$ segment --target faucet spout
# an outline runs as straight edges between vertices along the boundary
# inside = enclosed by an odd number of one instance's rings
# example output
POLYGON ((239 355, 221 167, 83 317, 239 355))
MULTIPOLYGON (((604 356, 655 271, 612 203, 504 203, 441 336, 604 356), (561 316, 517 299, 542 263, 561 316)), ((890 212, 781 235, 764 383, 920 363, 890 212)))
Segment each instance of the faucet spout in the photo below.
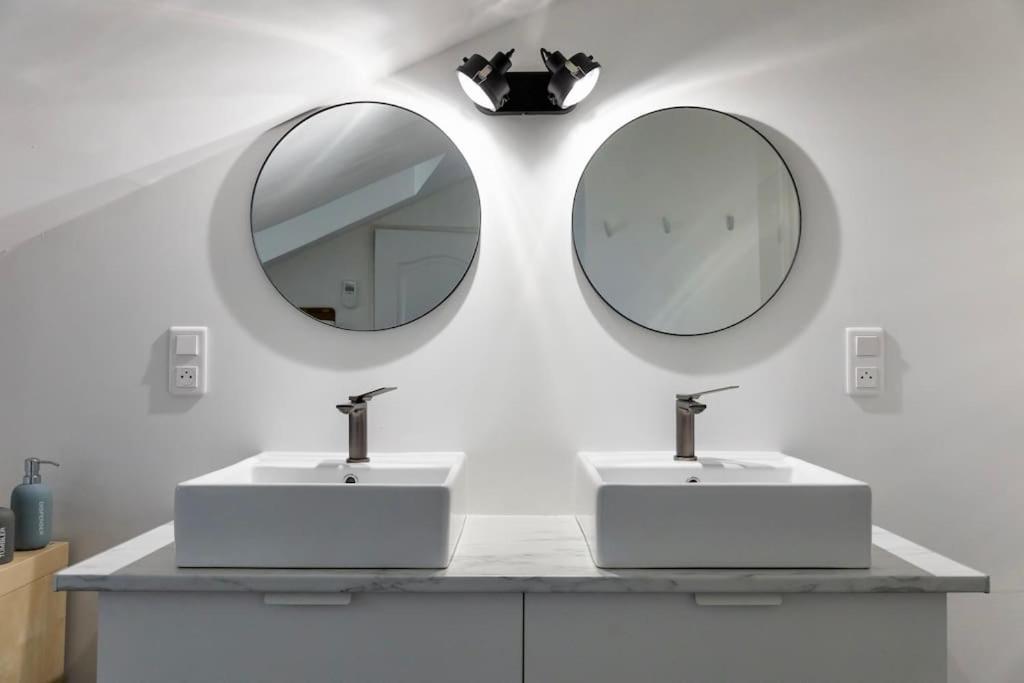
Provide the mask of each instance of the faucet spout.
POLYGON ((364 404, 377 396, 386 393, 397 390, 397 387, 383 387, 354 396, 350 396, 349 399, 353 404, 364 404))

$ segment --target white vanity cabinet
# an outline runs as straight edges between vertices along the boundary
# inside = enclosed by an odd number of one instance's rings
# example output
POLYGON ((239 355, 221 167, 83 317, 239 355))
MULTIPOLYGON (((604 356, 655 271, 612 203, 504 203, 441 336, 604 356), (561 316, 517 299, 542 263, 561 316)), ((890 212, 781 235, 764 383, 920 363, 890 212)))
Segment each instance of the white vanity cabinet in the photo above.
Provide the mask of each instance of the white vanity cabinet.
POLYGON ((182 592, 125 592, 100 595, 98 658, 98 680, 104 683, 168 682, 269 683, 320 681, 351 683, 522 683, 522 594, 496 594, 285 594, 182 592))
POLYGON ((757 683, 793 681, 936 683, 946 680, 946 606, 943 594, 447 593, 279 593, 128 592, 100 596, 99 681, 112 683, 146 681, 213 681, 224 682, 335 681, 345 683, 615 683, 636 680, 658 683, 757 683))
POLYGON ((525 679, 526 683, 619 683, 623 681, 647 681, 663 683, 750 683, 827 681, 831 683, 940 683, 946 680, 946 600, 943 594, 693 594, 678 593, 536 594, 525 595, 525 679))

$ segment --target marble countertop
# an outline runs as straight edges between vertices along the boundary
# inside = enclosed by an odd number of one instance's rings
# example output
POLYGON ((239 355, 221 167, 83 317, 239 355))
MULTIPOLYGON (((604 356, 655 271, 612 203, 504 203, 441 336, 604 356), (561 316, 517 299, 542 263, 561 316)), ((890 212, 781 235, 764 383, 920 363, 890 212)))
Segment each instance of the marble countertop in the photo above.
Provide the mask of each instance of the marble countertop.
POLYGON ((600 569, 593 565, 585 540, 573 516, 469 516, 451 566, 442 570, 425 569, 181 569, 175 566, 172 522, 57 573, 55 583, 59 591, 159 591, 292 592, 695 592, 845 593, 864 592, 988 592, 989 577, 875 526, 873 531, 872 568, 864 569, 600 569))

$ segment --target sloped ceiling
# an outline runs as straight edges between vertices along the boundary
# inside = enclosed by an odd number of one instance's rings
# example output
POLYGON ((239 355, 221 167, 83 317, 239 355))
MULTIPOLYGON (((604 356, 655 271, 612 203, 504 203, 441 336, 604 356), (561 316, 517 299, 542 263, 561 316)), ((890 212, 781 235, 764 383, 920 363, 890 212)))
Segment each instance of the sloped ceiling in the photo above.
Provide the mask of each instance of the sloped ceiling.
POLYGON ((53 226, 60 217, 122 186, 141 185, 146 174, 163 163, 187 163, 190 153, 210 149, 250 129, 281 121, 463 41, 547 5, 551 0, 303 0, 294 3, 275 0, 8 0, 0 5, 0 226, 0 254, 53 226))

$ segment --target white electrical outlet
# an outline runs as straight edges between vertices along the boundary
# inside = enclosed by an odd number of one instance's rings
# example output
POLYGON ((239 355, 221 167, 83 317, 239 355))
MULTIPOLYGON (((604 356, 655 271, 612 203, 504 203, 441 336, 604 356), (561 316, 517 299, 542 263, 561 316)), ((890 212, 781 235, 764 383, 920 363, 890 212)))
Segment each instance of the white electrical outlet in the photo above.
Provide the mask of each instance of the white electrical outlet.
POLYGON ((857 389, 878 389, 878 383, 879 371, 878 367, 866 366, 868 367, 859 367, 855 368, 855 383, 857 389))
POLYGON ((171 327, 168 334, 169 382, 168 387, 171 394, 184 396, 198 396, 207 394, 209 368, 208 327, 171 327))
POLYGON ((198 370, 198 366, 176 366, 175 371, 175 388, 195 388, 197 383, 198 370))
POLYGON ((846 394, 854 396, 877 396, 884 392, 885 356, 885 331, 879 327, 852 327, 845 330, 845 376, 846 394))

